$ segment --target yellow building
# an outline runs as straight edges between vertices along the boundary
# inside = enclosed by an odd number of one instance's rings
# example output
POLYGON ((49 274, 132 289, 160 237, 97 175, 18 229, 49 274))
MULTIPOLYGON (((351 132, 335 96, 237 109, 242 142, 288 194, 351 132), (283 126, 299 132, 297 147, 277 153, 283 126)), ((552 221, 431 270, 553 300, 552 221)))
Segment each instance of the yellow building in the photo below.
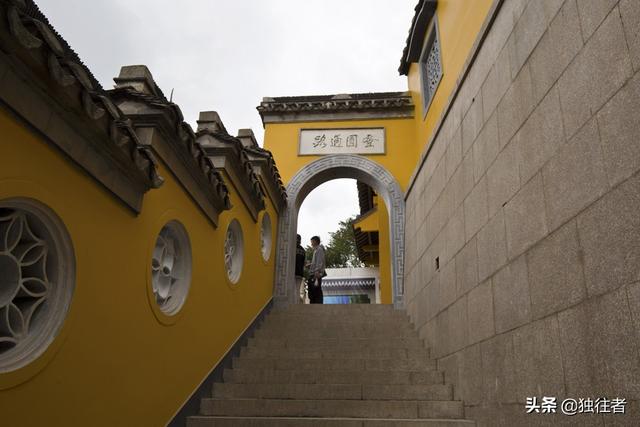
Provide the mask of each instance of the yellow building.
MULTIPOLYGON (((281 229, 279 243, 283 249, 294 242, 287 242, 287 235, 295 235, 297 212, 304 199, 315 187, 329 180, 339 178, 356 178, 380 192, 385 203, 379 204, 380 238, 380 291, 382 304, 391 304, 394 300, 394 287, 396 303, 401 299, 403 237, 392 239, 398 243, 395 248, 390 245, 390 220, 395 224, 398 237, 402 234, 404 207, 403 192, 408 184, 410 169, 406 167, 406 154, 414 151, 414 135, 413 104, 408 93, 373 93, 299 97, 265 98, 258 108, 265 126, 265 146, 278 160, 284 183, 288 186, 290 205, 283 217, 288 219, 290 230, 281 229), (393 219, 387 212, 391 203, 397 208, 392 211, 393 219), (390 256, 392 251, 398 256, 390 256)), ((276 280, 277 296, 290 301, 295 295, 293 271, 281 269, 276 280)))
MULTIPOLYGON (((402 306, 404 199, 426 130, 437 111, 424 122, 414 63, 409 70, 409 92, 264 99, 258 109, 265 124, 265 151, 259 147, 251 132, 243 129, 237 137, 230 135, 215 112, 202 112, 196 133, 183 120, 179 107, 168 101, 144 65, 123 67, 113 90, 104 90, 76 55, 29 0, 27 4, 4 2, 0 5, 2 50, 0 54, 2 153, 0 160, 0 252, 0 312, 0 410, 3 420, 18 420, 25 425, 115 425, 122 417, 138 425, 160 425, 170 419, 231 350, 246 330, 275 297, 277 305, 291 299, 292 292, 283 284, 291 270, 275 271, 276 257, 288 256, 285 246, 293 242, 283 237, 294 227, 298 207, 308 192, 325 180, 343 176, 359 178, 381 194, 375 213, 358 225, 379 235, 379 249, 370 247, 381 272, 381 303, 402 306), (325 131, 332 132, 329 151, 302 153, 302 135, 329 137, 325 131), (307 177, 310 165, 320 172, 307 177), (287 201, 286 184, 295 199, 287 201), (330 157, 339 162, 322 165, 330 157)), ((450 39, 446 27, 459 12, 445 7, 441 21, 444 67, 448 69, 441 87, 449 89, 471 43, 450 39)), ((447 93, 436 96, 432 108, 439 110, 447 93)), ((479 5, 476 21, 480 23, 487 7, 479 5)))
POLYGON ((276 250, 276 237, 290 231, 280 229, 293 205, 296 211, 306 194, 323 181, 341 176, 360 178, 382 194, 366 229, 380 235, 374 263, 381 265, 381 303, 402 303, 402 243, 392 247, 393 224, 403 224, 403 199, 419 149, 418 136, 424 134, 421 103, 415 85, 415 66, 410 70, 410 92, 290 98, 266 98, 258 108, 265 124, 265 149, 261 150, 251 132, 243 129, 237 137, 230 136, 216 112, 202 112, 196 133, 184 122, 179 107, 168 101, 145 66, 123 67, 113 90, 105 90, 34 5, 1 4, 1 126, 3 133, 0 163, 0 231, 3 236, 1 266, 0 409, 3 418, 31 425, 113 424, 124 417, 138 425, 160 425, 169 420, 220 362, 271 300, 288 295, 276 278, 291 271, 275 272, 276 250), (342 163, 319 170, 289 202, 284 188, 309 164, 329 158, 323 153, 304 155, 296 148, 302 133, 319 129, 346 130, 342 147, 352 143, 378 152, 370 155, 347 155, 342 163), (354 158, 366 162, 349 167, 354 158))
MULTIPOLYGON (((374 234, 360 235, 360 252, 366 246, 375 256, 380 269, 382 303, 402 307, 404 294, 404 244, 405 224, 404 195, 412 184, 412 176, 426 156, 429 140, 435 137, 438 123, 448 112, 445 108, 461 74, 467 57, 493 2, 486 0, 467 4, 463 1, 445 2, 419 1, 398 72, 408 76, 408 92, 393 93, 343 94, 315 96, 266 97, 258 108, 265 127, 265 148, 271 151, 279 163, 285 185, 289 186, 291 212, 285 213, 289 231, 281 227, 279 241, 285 259, 293 250, 293 242, 286 241, 288 235, 294 233, 298 209, 307 194, 322 182, 337 178, 356 178, 379 194, 383 203, 376 202, 376 211, 368 214, 365 227, 369 233, 377 233, 377 245, 372 244, 374 234), (361 140, 368 136, 377 139, 375 145, 367 147, 361 140), (355 153, 358 161, 365 159, 371 161, 364 165, 353 165, 355 153), (328 156, 347 156, 342 158, 335 157, 325 166, 320 165, 328 156), (359 146, 348 141, 349 136, 360 138, 359 146), (398 191, 385 187, 390 179, 398 191), (370 173, 379 167, 382 174, 370 173)), ((277 298, 292 301, 295 293, 292 271, 283 264, 276 279, 277 298)))
POLYGON ((196 133, 184 122, 179 107, 167 100, 145 66, 123 67, 113 90, 104 90, 36 8, 4 3, 0 4, 2 51, 0 59, 2 110, 0 114, 0 241, 0 411, 3 425, 163 425, 174 416, 197 387, 231 351, 241 335, 271 301, 279 210, 286 204, 286 194, 271 154, 259 148, 252 133, 244 130, 236 137, 229 134, 215 112, 202 112, 196 133))

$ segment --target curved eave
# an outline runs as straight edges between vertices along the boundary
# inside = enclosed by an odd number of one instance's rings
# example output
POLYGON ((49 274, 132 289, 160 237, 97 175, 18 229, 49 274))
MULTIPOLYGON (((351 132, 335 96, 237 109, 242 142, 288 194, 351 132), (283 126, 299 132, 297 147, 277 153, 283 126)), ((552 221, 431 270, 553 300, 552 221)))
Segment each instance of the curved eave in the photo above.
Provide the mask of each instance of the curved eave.
POLYGON ((415 8, 415 12, 400 62, 398 70, 400 75, 407 75, 410 67, 411 63, 418 62, 421 49, 427 29, 435 13, 437 5, 437 0, 420 0, 415 8))
POLYGON ((163 181, 158 174, 155 159, 148 148, 141 144, 121 111, 116 107, 88 69, 64 40, 53 28, 32 1, 14 2, 2 0, 0 4, 0 69, 4 69, 0 86, 0 99, 4 107, 38 133, 46 141, 60 150, 137 213, 141 208, 143 194, 150 189, 159 187, 163 181))

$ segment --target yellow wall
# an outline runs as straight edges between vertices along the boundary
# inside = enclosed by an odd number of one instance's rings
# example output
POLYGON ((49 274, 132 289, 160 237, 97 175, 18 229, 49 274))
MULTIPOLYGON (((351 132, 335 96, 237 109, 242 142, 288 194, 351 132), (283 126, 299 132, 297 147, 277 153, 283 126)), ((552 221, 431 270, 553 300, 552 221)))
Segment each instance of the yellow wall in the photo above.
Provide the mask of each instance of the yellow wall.
MULTIPOLYGON (((408 75, 408 87, 415 106, 416 141, 417 157, 421 153, 428 141, 433 130, 443 111, 461 73, 465 62, 475 41, 490 8, 494 0, 439 0, 436 12, 438 22, 443 73, 442 78, 425 119, 421 91, 421 81, 418 63, 411 63, 408 75)), ((410 169, 412 173, 415 162, 410 169)))
POLYGON ((377 209, 375 206, 365 217, 361 218, 353 223, 354 228, 358 228, 364 232, 371 232, 378 231, 379 223, 379 219, 377 209))
MULTIPOLYGON (((3 425, 47 426, 64 425, 114 426, 118 425, 163 426, 225 353, 272 295, 275 247, 268 263, 262 261, 259 245, 259 223, 254 223, 236 195, 230 194, 235 209, 221 214, 219 228, 215 229, 178 185, 168 170, 161 166, 160 174, 167 180, 163 186, 146 194, 141 215, 136 216, 78 168, 72 165, 52 148, 0 111, 0 198, 27 197, 38 199, 52 209, 65 223, 74 245, 76 259, 77 279, 71 307, 61 332, 49 349, 33 363, 17 371, 0 375, 0 412, 3 425), (192 252, 192 280, 186 302, 172 324, 158 321, 149 299, 151 254, 157 235, 164 224, 171 219, 178 219, 188 231, 192 252), (227 224, 236 216, 244 227, 245 263, 239 282, 235 285, 227 283, 223 257, 223 244, 227 224)), ((273 208, 269 206, 275 243, 277 218, 273 208)))
MULTIPOLYGON (((415 145, 415 125, 413 119, 388 119, 380 120, 338 121, 271 124, 266 125, 265 132, 264 147, 272 152, 276 161, 285 186, 297 172, 308 164, 320 158, 322 156, 298 156, 298 141, 300 129, 305 128, 335 128, 384 127, 386 134, 386 153, 382 155, 372 155, 364 156, 381 165, 395 177, 402 189, 406 190, 414 166, 417 160, 415 145)), ((376 215, 378 219, 380 248, 379 257, 381 281, 381 304, 392 304, 392 300, 388 213, 384 203, 379 203, 380 213, 376 215)))
POLYGON ((375 120, 316 122, 269 124, 265 126, 264 147, 272 152, 285 186, 290 180, 301 168, 322 156, 298 156, 298 141, 300 128, 327 128, 384 127, 386 131, 386 155, 370 155, 364 156, 386 168, 398 181, 402 189, 406 189, 412 170, 406 165, 415 165, 417 158, 410 153, 415 153, 415 126, 412 119, 389 119, 385 120, 375 120))
MULTIPOLYGON (((318 156, 297 156, 300 128, 382 127, 386 128, 386 154, 365 156, 385 167, 398 181, 402 189, 406 189, 417 162, 434 129, 459 78, 467 58, 494 0, 439 0, 436 12, 442 55, 443 76, 425 118, 422 100, 419 67, 416 63, 411 64, 408 75, 408 88, 415 106, 415 117, 410 119, 364 120, 359 121, 288 123, 267 124, 265 128, 265 148, 271 150, 278 164, 281 175, 285 184, 304 166, 320 157, 318 156)), ((380 272, 388 276, 380 280, 390 288, 382 294, 388 296, 388 300, 383 297, 383 301, 391 302, 389 259, 390 254, 389 247, 388 212, 383 203, 378 216, 380 237, 380 272)))

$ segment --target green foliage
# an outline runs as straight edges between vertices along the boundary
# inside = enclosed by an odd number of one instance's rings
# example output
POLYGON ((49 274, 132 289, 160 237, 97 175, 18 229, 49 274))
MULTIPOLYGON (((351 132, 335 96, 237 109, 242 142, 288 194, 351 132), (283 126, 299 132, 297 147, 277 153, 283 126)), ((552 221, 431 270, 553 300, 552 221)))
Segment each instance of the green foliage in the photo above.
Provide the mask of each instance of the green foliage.
POLYGON ((348 267, 362 267, 363 265, 358 256, 353 227, 355 216, 340 222, 338 230, 330 233, 330 241, 327 248, 327 267, 339 268, 348 267))
MULTIPOLYGON (((357 248, 355 242, 355 238, 352 226, 355 216, 339 222, 339 228, 334 232, 330 232, 330 240, 328 244, 323 244, 325 247, 326 268, 361 267, 365 266, 360 260, 357 253, 357 248)), ((305 248, 307 262, 312 260, 313 249, 309 244, 305 248)), ((305 266, 305 276, 308 275, 308 270, 305 266)))

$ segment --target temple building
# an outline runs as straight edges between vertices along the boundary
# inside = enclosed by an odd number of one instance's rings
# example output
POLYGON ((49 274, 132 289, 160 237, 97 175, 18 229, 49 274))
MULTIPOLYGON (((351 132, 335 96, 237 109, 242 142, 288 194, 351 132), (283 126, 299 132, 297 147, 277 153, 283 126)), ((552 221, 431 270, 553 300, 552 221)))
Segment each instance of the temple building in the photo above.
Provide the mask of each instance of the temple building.
POLYGON ((252 129, 228 130, 214 104, 201 113, 193 127, 185 122, 180 106, 168 99, 146 65, 126 65, 114 71, 114 87, 104 88, 32 0, 0 0, 0 426, 439 426, 640 425, 640 3, 636 0, 417 0, 404 49, 388 61, 407 81, 406 92, 267 95, 255 102, 264 127, 264 141, 258 141, 252 129), (315 187, 336 178, 356 179, 360 212, 353 224, 359 258, 366 267, 328 272, 324 289, 327 305, 301 304, 295 274, 295 241, 300 205, 315 187))

